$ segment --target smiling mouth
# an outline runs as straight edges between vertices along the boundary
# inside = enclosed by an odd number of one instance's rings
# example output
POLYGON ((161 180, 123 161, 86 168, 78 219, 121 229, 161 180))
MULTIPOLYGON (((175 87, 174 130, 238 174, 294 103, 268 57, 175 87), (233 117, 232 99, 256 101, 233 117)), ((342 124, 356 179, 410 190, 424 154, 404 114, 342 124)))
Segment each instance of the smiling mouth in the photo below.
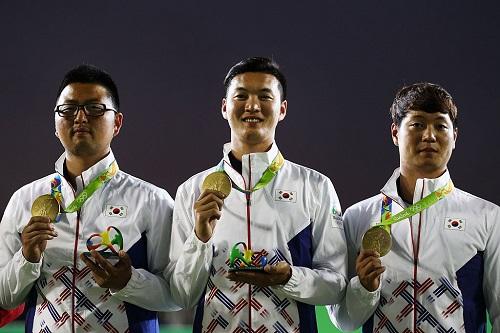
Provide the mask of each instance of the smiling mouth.
POLYGON ((248 123, 257 123, 262 122, 262 120, 258 118, 246 118, 242 120, 243 122, 248 123))

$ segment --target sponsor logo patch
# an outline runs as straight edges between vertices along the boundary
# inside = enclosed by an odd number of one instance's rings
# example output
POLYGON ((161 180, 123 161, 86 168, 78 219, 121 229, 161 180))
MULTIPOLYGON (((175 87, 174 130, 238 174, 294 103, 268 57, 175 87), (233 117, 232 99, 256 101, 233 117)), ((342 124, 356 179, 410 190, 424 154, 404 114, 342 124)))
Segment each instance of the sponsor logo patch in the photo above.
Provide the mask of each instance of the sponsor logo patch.
POLYGON ((335 228, 337 228, 344 229, 343 224, 343 220, 341 212, 338 211, 334 208, 333 207, 330 216, 332 222, 332 226, 335 228))
POLYGON ((278 201, 291 202, 295 203, 296 201, 297 192, 296 191, 284 190, 277 189, 276 191, 275 189, 275 201, 278 201))
POLYGON ((126 217, 127 213, 127 209, 128 207, 124 205, 106 205, 105 215, 109 217, 117 217, 122 218, 126 217))
POLYGON ((451 218, 447 217, 446 219, 445 217, 444 226, 445 230, 451 230, 460 231, 464 231, 466 226, 466 222, 465 219, 457 218, 451 218))

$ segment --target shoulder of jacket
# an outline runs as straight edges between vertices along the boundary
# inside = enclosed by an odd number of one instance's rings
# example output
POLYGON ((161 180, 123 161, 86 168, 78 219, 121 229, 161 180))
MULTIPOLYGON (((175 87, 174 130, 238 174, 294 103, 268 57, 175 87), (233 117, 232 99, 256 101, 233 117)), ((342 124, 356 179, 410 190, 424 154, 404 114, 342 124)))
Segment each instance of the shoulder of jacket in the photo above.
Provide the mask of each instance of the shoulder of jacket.
POLYGON ((486 210, 487 211, 496 211, 500 212, 500 207, 494 203, 467 192, 458 188, 455 188, 454 195, 458 200, 460 202, 466 205, 470 209, 474 209, 474 208, 478 209, 482 211, 486 210))
POLYGON ((331 182, 330 178, 322 173, 316 170, 309 167, 304 166, 288 160, 286 160, 288 166, 292 172, 296 172, 303 175, 304 180, 313 181, 315 181, 319 183, 324 182, 331 182))
POLYGON ((373 196, 358 202, 354 204, 347 208, 344 214, 344 217, 348 216, 358 215, 362 214, 367 213, 373 210, 373 208, 379 209, 382 198, 383 197, 381 193, 380 193, 373 196))
POLYGON ((164 189, 149 182, 120 170, 117 175, 117 179, 119 182, 123 182, 128 186, 133 187, 135 191, 141 191, 147 194, 163 197, 164 196, 171 198, 170 194, 164 189))

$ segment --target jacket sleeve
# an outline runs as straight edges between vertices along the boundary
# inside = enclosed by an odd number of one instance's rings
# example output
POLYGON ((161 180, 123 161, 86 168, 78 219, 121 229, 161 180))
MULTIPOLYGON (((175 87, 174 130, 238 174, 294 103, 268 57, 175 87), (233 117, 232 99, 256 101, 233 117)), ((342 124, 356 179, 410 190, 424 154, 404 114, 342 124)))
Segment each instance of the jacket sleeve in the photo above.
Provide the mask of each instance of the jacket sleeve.
POLYGON ((23 207, 23 201, 18 190, 12 197, 7 206, 0 225, 0 307, 7 309, 13 309, 22 304, 40 275, 43 258, 37 263, 28 262, 24 257, 22 253, 22 246, 20 234, 30 218, 23 215, 27 208, 23 207))
POLYGON ((196 305, 205 290, 208 279, 213 256, 212 244, 210 240, 206 243, 201 242, 194 233, 195 218, 193 209, 195 198, 199 194, 197 189, 192 189, 188 193, 188 186, 184 184, 178 188, 176 196, 173 218, 173 223, 170 253, 171 262, 169 269, 165 273, 169 282, 175 302, 184 308, 190 308, 196 305))
POLYGON ((148 269, 132 269, 132 275, 127 285, 122 289, 115 292, 111 291, 113 296, 127 302, 152 311, 176 311, 180 309, 173 301, 168 282, 163 275, 163 271, 168 267, 169 257, 169 248, 168 243, 170 239, 172 221, 173 201, 169 194, 163 190, 160 190, 151 192, 147 209, 151 213, 145 221, 146 225, 147 253, 148 269))
POLYGON ((334 325, 340 329, 346 331, 352 331, 360 327, 368 320, 375 310, 378 305, 380 297, 381 283, 376 291, 371 292, 365 289, 360 282, 356 272, 356 259, 358 254, 360 234, 357 230, 360 230, 361 224, 365 221, 370 220, 370 217, 363 213, 359 206, 353 207, 346 210, 344 217, 344 223, 346 239, 348 251, 348 273, 349 283, 346 290, 345 298, 337 304, 331 305, 327 307, 330 318, 334 325))
POLYGON ((288 297, 304 303, 316 305, 332 304, 340 302, 344 296, 346 284, 346 273, 347 259, 346 246, 340 207, 338 197, 330 180, 323 176, 321 180, 314 180, 309 183, 318 185, 310 190, 311 194, 312 216, 312 268, 292 266, 292 276, 284 286, 276 286, 272 288, 280 291, 288 297))
POLYGON ((492 333, 500 333, 500 267, 500 246, 498 245, 500 242, 500 207, 494 205, 493 209, 491 209, 487 217, 488 221, 488 232, 489 236, 484 254, 484 265, 483 288, 483 292, 485 299, 490 321, 492 326, 492 333))

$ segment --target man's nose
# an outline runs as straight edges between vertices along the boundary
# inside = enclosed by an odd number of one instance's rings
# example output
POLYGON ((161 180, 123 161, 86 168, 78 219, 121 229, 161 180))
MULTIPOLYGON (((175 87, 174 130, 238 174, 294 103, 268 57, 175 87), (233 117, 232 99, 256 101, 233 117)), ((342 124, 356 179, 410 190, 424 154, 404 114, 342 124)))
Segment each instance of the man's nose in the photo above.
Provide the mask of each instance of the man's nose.
POLYGON ((78 108, 76 112, 75 119, 74 121, 77 122, 86 122, 88 121, 87 116, 85 112, 84 106, 78 106, 78 108))
POLYGON ((426 125, 425 131, 424 129, 422 140, 428 142, 435 142, 436 140, 436 135, 434 127, 430 125, 428 125, 427 127, 426 125))
POLYGON ((261 110, 260 103, 260 102, 257 96, 251 96, 253 97, 249 97, 246 103, 245 107, 245 111, 250 112, 257 112, 261 110))

